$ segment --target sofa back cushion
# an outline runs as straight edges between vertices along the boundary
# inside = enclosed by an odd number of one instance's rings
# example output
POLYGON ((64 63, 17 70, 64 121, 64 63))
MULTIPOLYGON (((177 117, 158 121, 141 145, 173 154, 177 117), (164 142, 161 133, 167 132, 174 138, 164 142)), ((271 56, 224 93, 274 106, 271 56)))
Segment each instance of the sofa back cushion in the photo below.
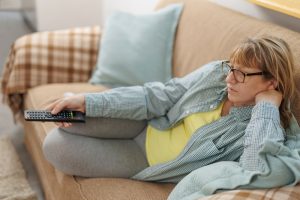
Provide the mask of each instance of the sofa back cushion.
MULTIPOLYGON (((296 74, 297 86, 300 91, 300 33, 294 32, 285 28, 250 17, 220 6, 206 0, 162 0, 157 4, 157 9, 165 6, 171 3, 184 3, 184 7, 181 18, 179 22, 176 38, 173 56, 173 76, 180 77, 194 70, 204 64, 213 60, 228 59, 230 53, 234 46, 243 40, 247 37, 255 36, 265 34, 270 34, 282 38, 288 42, 294 55, 295 63, 297 69, 296 74)), ((300 121, 300 100, 295 98, 295 102, 292 103, 292 109, 299 123, 300 121)))
POLYGON ((146 82, 157 81, 165 82, 172 77, 171 69, 172 67, 172 52, 175 32, 182 9, 182 4, 173 4, 158 11, 142 15, 138 15, 120 11, 114 12, 108 19, 101 40, 98 58, 100 58, 97 63, 95 71, 90 79, 90 83, 95 84, 102 84, 113 87, 136 85, 142 85, 146 82))

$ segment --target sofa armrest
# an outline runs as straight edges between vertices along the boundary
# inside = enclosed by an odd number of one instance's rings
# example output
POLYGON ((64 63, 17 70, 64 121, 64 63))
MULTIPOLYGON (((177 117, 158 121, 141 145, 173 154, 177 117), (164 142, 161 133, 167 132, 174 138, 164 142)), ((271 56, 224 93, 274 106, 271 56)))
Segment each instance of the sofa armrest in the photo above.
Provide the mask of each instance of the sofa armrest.
POLYGON ((23 108, 23 96, 29 88, 45 84, 52 83, 81 82, 87 82, 90 77, 97 60, 100 36, 100 27, 96 26, 92 27, 76 28, 71 29, 45 32, 39 32, 23 36, 15 41, 12 45, 4 69, 2 76, 1 87, 4 101, 9 105, 13 112, 15 114, 23 108))

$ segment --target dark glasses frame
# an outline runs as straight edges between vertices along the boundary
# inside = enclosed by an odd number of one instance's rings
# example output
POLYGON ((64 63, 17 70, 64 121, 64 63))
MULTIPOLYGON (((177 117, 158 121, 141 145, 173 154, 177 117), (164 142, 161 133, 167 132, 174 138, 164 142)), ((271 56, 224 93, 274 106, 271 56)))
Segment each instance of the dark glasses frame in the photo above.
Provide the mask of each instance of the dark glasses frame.
POLYGON ((233 72, 233 75, 236 81, 240 83, 244 83, 246 75, 247 76, 253 76, 262 75, 266 74, 262 71, 261 72, 249 73, 243 72, 239 70, 234 68, 230 65, 230 61, 228 60, 226 60, 222 62, 222 68, 225 74, 228 75, 232 72, 233 72), (240 77, 239 74, 244 76, 242 80, 236 77, 240 77), (224 70, 224 68, 228 68, 226 69, 227 71, 224 70))

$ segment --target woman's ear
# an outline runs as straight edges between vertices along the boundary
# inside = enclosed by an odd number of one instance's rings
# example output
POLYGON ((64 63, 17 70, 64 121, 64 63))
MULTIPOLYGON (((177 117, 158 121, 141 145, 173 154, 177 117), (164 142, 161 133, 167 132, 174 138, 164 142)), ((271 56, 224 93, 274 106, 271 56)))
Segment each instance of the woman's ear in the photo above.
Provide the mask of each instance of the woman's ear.
POLYGON ((276 90, 278 86, 278 81, 274 79, 272 79, 271 81, 270 79, 270 84, 268 88, 269 89, 271 89, 276 90))

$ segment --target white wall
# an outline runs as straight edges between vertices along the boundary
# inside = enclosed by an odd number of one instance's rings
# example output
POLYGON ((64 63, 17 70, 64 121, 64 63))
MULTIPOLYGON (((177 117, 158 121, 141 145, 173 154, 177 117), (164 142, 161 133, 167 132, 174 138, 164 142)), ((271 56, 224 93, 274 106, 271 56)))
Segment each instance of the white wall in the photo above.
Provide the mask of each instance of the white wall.
POLYGON ((100 20, 101 26, 104 26, 106 21, 107 17, 115 11, 119 10, 139 14, 145 13, 149 12, 153 10, 158 0, 102 0, 102 8, 101 6, 102 11, 101 22, 100 20))
POLYGON ((19 0, 0 0, 0 9, 11 10, 16 10, 21 8, 21 1, 19 0))
POLYGON ((51 30, 68 28, 78 26, 86 26, 98 24, 100 20, 101 16, 101 1, 99 0, 40 0, 36 0, 37 27, 38 30, 51 30))
MULTIPOLYGON (((28 21, 30 21, 33 26, 37 31, 41 31, 62 29, 69 28, 77 26, 85 26, 100 25, 103 27, 108 16, 117 10, 126 11, 139 14, 151 11, 154 8, 155 4, 158 0, 35 0, 35 12, 33 14, 32 10, 28 9, 28 6, 24 3, 25 16, 28 21), (36 16, 36 19, 33 19, 33 16, 36 16)), ((33 2, 34 0, 22 0, 33 2)))
MULTIPOLYGON (((35 9, 35 13, 31 11, 30 16, 36 16, 37 20, 33 24, 38 31, 62 29, 77 26, 81 26, 100 25, 104 27, 107 17, 115 11, 120 10, 136 13, 143 13, 151 11, 159 0, 35 0, 35 9)), ((300 32, 300 19, 299 19, 283 14, 267 9, 261 7, 249 2, 248 0, 209 0, 211 1, 234 10, 236 10, 245 14, 277 24, 299 32, 300 32)), ((21 0, 24 1, 34 1, 34 0, 21 0)), ((32 22, 36 20, 28 19, 32 22)))
POLYGON ((211 1, 234 10, 236 10, 245 14, 264 20, 286 27, 292 30, 300 32, 300 19, 287 15, 271 10, 262 7, 254 4, 250 2, 247 0, 209 0, 211 1))

